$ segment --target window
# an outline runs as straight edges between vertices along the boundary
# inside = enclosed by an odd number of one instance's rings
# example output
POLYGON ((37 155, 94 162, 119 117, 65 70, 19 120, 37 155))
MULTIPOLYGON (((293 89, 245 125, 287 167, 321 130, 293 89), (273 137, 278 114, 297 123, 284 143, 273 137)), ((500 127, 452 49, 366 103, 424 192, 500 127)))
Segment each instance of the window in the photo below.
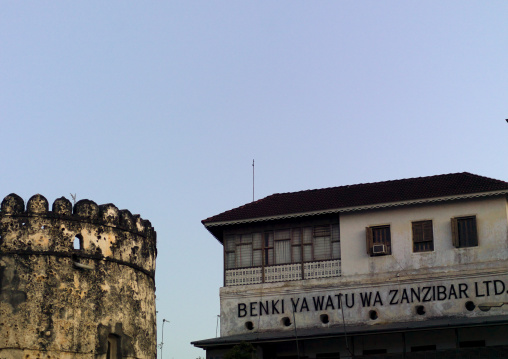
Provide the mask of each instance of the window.
MULTIPOLYGON (((338 225, 318 225, 320 226, 307 227, 273 231, 274 241, 273 245, 271 238, 265 241, 265 265, 297 263, 301 263, 303 258, 303 262, 337 259, 340 259, 340 237, 338 225), (270 262, 272 247, 274 252, 274 262, 270 262)), ((271 236, 273 232, 267 232, 266 235, 271 236)))
POLYGON ((434 250, 433 243, 433 226, 431 220, 426 220, 424 221, 420 221, 412 222, 413 244, 413 252, 421 252, 432 251, 434 250))
POLYGON ((452 242, 454 246, 458 248, 467 247, 471 247, 478 246, 477 230, 476 221, 476 216, 468 216, 466 217, 459 217, 451 219, 452 232, 452 242))
POLYGON ((331 233, 330 226, 315 226, 313 230, 313 237, 314 259, 317 260, 324 260, 330 258, 331 250, 331 233))
POLYGON ((273 265, 274 261, 273 258, 274 258, 273 254, 274 248, 273 250, 274 244, 274 240, 273 232, 266 232, 264 235, 264 265, 273 265))
POLYGON ((308 262, 313 260, 312 239, 312 227, 307 227, 302 229, 303 245, 303 260, 304 262, 308 262))
POLYGON ((253 236, 253 266, 261 266, 262 264, 262 234, 260 233, 254 233, 253 236))
POLYGON ((236 267, 235 252, 236 248, 235 247, 235 236, 233 235, 228 235, 230 236, 225 236, 224 240, 225 262, 225 268, 227 269, 231 269, 236 267))
POLYGON ((236 261, 237 259, 236 267, 252 267, 252 235, 240 235, 240 242, 236 246, 236 261))
POLYGON ((485 347, 486 345, 485 340, 474 340, 472 341, 464 341, 459 343, 459 348, 468 348, 481 347, 485 347))
POLYGON ((293 228, 292 231, 292 244, 291 242, 292 249, 291 247, 292 253, 292 262, 295 263, 300 263, 302 260, 302 252, 301 245, 302 241, 301 237, 302 237, 300 228, 293 228))
POLYGON ((282 230, 274 231, 274 240, 275 260, 275 264, 286 264, 291 263, 291 230, 287 229, 288 230, 282 230))
POLYGON ((332 224, 298 227, 288 227, 283 229, 265 230, 261 229, 252 233, 234 234, 224 234, 224 259, 225 269, 256 267, 337 259, 340 259, 340 231, 338 223, 332 224))
POLYGON ((303 240, 303 261, 305 262, 325 260, 338 259, 340 258, 340 234, 338 225, 320 225, 316 226, 302 228, 303 240))
POLYGON ((378 255, 391 254, 391 240, 390 225, 384 225, 382 226, 374 226, 366 228, 367 253, 372 256, 373 255, 378 255))
POLYGON ((77 234, 73 242, 73 246, 74 250, 82 250, 83 246, 83 237, 79 234, 77 234))
POLYGON ((262 238, 260 233, 253 233, 248 234, 230 235, 225 236, 224 242, 225 260, 225 265, 226 269, 250 267, 261 266, 262 256, 261 252, 262 242, 262 238))

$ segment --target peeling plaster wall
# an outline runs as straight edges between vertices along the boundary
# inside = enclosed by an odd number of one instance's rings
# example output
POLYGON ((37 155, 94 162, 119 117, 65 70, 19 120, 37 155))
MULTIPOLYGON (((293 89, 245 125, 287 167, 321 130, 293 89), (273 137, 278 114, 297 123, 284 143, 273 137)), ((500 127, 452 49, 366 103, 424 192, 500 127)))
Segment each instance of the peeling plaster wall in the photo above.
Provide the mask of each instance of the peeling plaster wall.
POLYGON ((508 256, 508 240, 507 235, 508 225, 506 207, 507 201, 505 196, 498 197, 466 200, 444 203, 370 211, 359 213, 345 213, 340 215, 342 262, 342 275, 347 276, 351 275, 385 273, 391 271, 406 271, 444 267, 443 271, 459 270, 458 264, 474 264, 499 260, 506 260, 508 256), (451 223, 452 217, 476 215, 478 235, 478 247, 456 248, 452 246, 451 223), (370 226, 390 224, 392 243, 392 255, 372 257, 366 255, 365 228, 370 226), (412 242, 412 221, 432 220, 434 239, 434 251, 428 252, 413 253, 412 242))
POLYGON ((118 343, 118 358, 156 358, 155 269, 156 247, 156 234, 149 222, 124 210, 120 211, 112 204, 99 206, 90 200, 79 201, 73 208, 70 202, 62 197, 54 202, 52 211, 48 211, 48 201, 38 194, 29 199, 25 212, 23 199, 12 193, 2 201, 0 216, 0 359, 59 358, 106 358, 108 336, 113 335, 118 343), (81 249, 73 249, 75 240, 81 243, 81 249))

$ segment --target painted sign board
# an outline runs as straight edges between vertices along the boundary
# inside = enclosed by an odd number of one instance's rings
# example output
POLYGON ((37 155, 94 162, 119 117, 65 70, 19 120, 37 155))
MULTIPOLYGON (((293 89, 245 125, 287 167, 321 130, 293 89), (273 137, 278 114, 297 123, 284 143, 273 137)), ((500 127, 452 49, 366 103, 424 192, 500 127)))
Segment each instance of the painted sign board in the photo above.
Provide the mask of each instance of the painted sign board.
POLYGON ((492 315, 492 313, 479 311, 478 304, 508 301, 508 275, 503 273, 470 277, 435 279, 431 281, 405 279, 399 282, 382 283, 366 286, 333 286, 333 279, 323 283, 322 288, 314 286, 307 290, 304 285, 298 290, 293 290, 289 294, 283 286, 278 293, 273 291, 268 294, 262 290, 251 290, 248 296, 221 298, 221 335, 230 335, 243 333, 254 330, 294 330, 294 321, 300 329, 332 325, 353 324, 372 324, 430 320, 449 316, 460 317, 492 315))

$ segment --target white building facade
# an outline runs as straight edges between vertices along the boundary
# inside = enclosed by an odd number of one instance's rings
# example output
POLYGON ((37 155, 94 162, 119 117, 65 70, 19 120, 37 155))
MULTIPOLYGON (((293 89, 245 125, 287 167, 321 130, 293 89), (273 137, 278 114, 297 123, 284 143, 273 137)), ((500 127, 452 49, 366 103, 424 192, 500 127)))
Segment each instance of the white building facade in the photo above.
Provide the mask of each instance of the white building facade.
POLYGON ((207 358, 219 359, 235 344, 246 341, 254 345, 256 358, 441 358, 456 357, 487 358, 508 357, 508 304, 508 264, 508 183, 467 173, 451 174, 272 195, 263 199, 204 220, 204 225, 224 246, 224 286, 220 291, 221 315, 221 337, 192 343, 207 350, 207 358))

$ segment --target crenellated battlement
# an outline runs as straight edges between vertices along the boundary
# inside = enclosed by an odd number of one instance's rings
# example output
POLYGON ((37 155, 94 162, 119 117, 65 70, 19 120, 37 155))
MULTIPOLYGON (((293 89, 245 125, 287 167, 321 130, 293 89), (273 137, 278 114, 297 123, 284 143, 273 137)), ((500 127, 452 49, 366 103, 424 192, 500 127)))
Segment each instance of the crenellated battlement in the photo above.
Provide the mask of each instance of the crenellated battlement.
POLYGON ((143 272, 153 278, 155 270, 156 244, 156 233, 150 222, 126 210, 120 210, 113 204, 98 205, 93 201, 86 199, 76 202, 74 206, 68 199, 62 197, 55 200, 50 211, 48 199, 38 193, 28 200, 26 207, 22 198, 14 193, 2 199, 0 214, 0 254, 52 255, 62 257, 72 257, 75 263, 81 263, 88 267, 96 267, 96 261, 111 261, 129 266, 143 272))
POLYGON ((79 221, 101 225, 121 228, 138 234, 147 237, 153 237, 155 240, 155 232, 149 220, 144 220, 138 215, 132 215, 129 210, 120 210, 114 205, 110 203, 108 204, 98 205, 93 201, 86 199, 80 200, 73 207, 71 202, 64 197, 59 198, 55 200, 52 206, 52 211, 49 211, 49 204, 46 198, 39 194, 32 196, 28 201, 26 211, 23 199, 16 194, 12 193, 4 198, 1 204, 0 216, 24 217, 37 216, 44 216, 50 218, 58 218, 79 221))
POLYGON ((33 196, 25 203, 21 197, 11 193, 2 200, 0 208, 0 358, 48 359, 59 358, 87 359, 92 358, 125 358, 156 359, 156 323, 155 288, 156 233, 150 222, 126 210, 120 210, 113 204, 98 205, 89 199, 81 200, 73 205, 69 200, 63 197, 56 199, 50 208, 47 198, 39 194, 33 196))

